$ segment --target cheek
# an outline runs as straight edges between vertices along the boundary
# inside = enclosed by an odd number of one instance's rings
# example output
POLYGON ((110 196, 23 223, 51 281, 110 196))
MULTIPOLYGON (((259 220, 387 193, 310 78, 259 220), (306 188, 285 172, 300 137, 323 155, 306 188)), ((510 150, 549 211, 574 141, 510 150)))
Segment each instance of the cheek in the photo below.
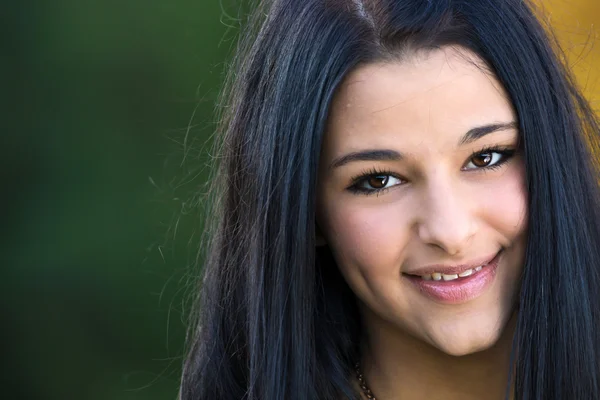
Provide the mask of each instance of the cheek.
POLYGON ((366 205, 358 201, 352 201, 347 204, 340 202, 333 207, 329 207, 325 210, 327 218, 328 241, 337 258, 340 268, 347 269, 351 266, 358 266, 364 274, 367 270, 371 273, 389 273, 400 269, 400 262, 401 255, 409 239, 410 235, 406 213, 401 212, 402 206, 394 203, 373 205, 373 204, 366 205))
POLYGON ((505 173, 498 182, 481 191, 481 208, 483 211, 483 217, 487 224, 502 235, 508 240, 512 241, 519 236, 525 231, 527 223, 527 194, 524 181, 524 173, 522 165, 518 165, 505 173))

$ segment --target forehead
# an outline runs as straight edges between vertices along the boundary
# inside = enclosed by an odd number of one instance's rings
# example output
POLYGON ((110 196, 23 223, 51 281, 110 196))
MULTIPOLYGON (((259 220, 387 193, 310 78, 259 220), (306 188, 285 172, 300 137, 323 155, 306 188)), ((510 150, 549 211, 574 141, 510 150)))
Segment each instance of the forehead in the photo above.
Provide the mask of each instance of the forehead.
POLYGON ((456 139, 475 126, 512 121, 514 117, 513 109, 502 87, 477 56, 465 49, 446 47, 439 49, 416 53, 401 61, 391 61, 360 66, 347 76, 333 101, 325 143, 332 150, 347 151, 365 148, 365 141, 372 145, 389 145, 391 141, 403 147, 425 143, 434 146, 456 145, 456 139))

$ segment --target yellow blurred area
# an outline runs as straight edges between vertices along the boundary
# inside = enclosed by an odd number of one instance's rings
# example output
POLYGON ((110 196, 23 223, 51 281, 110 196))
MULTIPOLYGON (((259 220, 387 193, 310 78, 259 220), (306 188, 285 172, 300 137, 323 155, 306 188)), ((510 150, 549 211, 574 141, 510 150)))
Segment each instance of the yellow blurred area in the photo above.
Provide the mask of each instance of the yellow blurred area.
POLYGON ((566 54, 569 66, 574 73, 580 86, 596 112, 600 112, 600 0, 537 0, 536 2, 544 14, 544 18, 548 20, 566 54))

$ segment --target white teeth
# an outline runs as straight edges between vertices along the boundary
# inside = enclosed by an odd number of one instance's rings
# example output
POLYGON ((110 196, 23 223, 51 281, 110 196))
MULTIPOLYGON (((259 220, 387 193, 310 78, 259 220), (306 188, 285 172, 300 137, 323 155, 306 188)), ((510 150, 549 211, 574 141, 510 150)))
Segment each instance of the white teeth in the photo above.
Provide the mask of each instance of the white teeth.
POLYGON ((461 272, 463 273, 458 274, 459 277, 466 277, 471 275, 472 273, 473 275, 474 270, 472 269, 468 269, 468 270, 461 272))
POLYGON ((477 272, 481 271, 484 266, 479 266, 475 268, 469 269, 464 271, 459 274, 444 274, 435 272, 435 273, 420 276, 422 279, 428 281, 430 280, 439 281, 443 279, 445 281, 451 281, 460 277, 467 277, 477 272))
POLYGON ((458 275, 456 274, 449 274, 451 275, 442 274, 442 277, 444 281, 450 281, 458 278, 458 275))

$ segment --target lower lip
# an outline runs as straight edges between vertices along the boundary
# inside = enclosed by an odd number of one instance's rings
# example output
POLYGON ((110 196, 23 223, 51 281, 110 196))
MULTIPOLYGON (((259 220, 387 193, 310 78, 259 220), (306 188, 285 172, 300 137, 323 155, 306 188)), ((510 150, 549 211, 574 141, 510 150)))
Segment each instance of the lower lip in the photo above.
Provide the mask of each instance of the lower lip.
POLYGON ((500 251, 489 264, 486 265, 479 271, 467 277, 457 279, 449 281, 439 280, 441 281, 425 280, 420 277, 405 275, 405 277, 419 289, 421 293, 437 302, 447 304, 460 304, 474 299, 482 295, 485 291, 492 283, 495 277, 498 264, 501 253, 500 251))

